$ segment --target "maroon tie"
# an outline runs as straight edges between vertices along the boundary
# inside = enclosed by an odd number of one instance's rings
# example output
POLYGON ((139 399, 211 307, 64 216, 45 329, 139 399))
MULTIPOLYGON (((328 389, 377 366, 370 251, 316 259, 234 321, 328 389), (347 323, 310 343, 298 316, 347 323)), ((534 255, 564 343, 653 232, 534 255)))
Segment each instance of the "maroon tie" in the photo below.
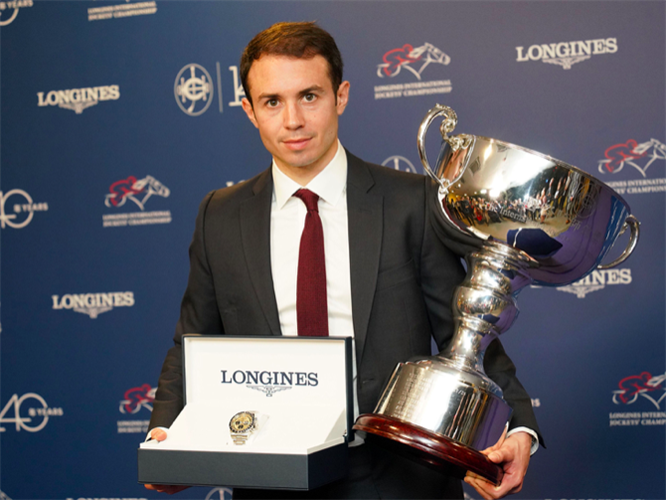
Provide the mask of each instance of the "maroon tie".
POLYGON ((318 195, 306 189, 300 189, 293 195, 299 198, 305 203, 307 210, 304 227, 300 242, 297 284, 297 324, 299 336, 328 336, 328 322, 326 277, 323 230, 321 221, 318 211, 318 195))

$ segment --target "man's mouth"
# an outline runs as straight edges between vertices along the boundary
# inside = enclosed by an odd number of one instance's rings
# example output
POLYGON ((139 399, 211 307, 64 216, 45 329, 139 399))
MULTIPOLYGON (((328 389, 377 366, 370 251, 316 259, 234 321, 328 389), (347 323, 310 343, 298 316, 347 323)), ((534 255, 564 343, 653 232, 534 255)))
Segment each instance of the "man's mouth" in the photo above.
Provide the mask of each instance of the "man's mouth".
POLYGON ((283 141, 284 145, 289 149, 295 151, 301 150, 305 148, 308 144, 311 138, 296 138, 292 139, 287 139, 283 141))

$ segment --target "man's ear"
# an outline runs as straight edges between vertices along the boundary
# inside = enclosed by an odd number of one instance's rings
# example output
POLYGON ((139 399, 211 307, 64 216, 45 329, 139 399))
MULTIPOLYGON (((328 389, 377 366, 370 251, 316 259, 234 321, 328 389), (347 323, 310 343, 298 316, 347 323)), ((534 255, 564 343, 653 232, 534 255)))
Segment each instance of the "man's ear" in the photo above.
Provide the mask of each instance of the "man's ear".
POLYGON ((337 98, 336 102, 337 114, 342 115, 345 109, 348 102, 349 93, 350 85, 349 81, 343 81, 340 85, 337 91, 336 98, 337 98))
POLYGON ((242 107, 246 114, 248 118, 253 124, 258 129, 258 125, 254 114, 253 106, 247 98, 243 98, 241 102, 242 102, 242 107))

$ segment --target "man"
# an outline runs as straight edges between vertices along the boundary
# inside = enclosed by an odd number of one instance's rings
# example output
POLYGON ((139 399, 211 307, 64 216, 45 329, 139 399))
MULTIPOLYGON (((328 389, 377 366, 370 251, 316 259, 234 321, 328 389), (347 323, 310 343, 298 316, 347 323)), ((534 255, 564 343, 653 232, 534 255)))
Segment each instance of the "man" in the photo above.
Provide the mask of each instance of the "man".
MULTIPOLYGON (((245 49, 241 62, 241 77, 246 95, 242 106, 274 160, 270 168, 249 181, 209 193, 201 204, 190 252, 190 275, 174 340, 163 367, 150 424, 152 438, 160 441, 182 408, 181 341, 182 333, 262 335, 298 335, 312 326, 312 311, 324 307, 324 324, 315 322, 314 332, 355 338, 356 402, 361 413, 373 411, 384 384, 398 361, 430 354, 430 337, 443 349, 453 332, 450 302, 454 290, 464 276, 459 260, 434 234, 428 209, 430 183, 425 178, 365 163, 342 148, 338 139, 338 119, 348 103, 350 83, 342 80, 342 60, 332 37, 313 23, 280 23, 257 35, 245 49), (325 263, 323 303, 301 307, 301 262, 306 252, 302 245, 313 219, 318 219, 325 263)), ((235 489, 234 498, 463 498, 460 482, 366 444, 350 448, 350 473, 348 478, 307 493, 235 489)), ((524 431, 512 433, 487 452, 493 462, 504 464, 505 478, 499 489, 473 475, 465 479, 486 498, 496 498, 520 489, 529 459, 532 437, 524 431)), ((488 375, 498 382, 514 410, 513 427, 537 429, 529 398, 516 378, 513 366, 497 340, 487 350, 485 365, 488 375)), ((148 488, 172 493, 178 488, 152 485, 148 488)))

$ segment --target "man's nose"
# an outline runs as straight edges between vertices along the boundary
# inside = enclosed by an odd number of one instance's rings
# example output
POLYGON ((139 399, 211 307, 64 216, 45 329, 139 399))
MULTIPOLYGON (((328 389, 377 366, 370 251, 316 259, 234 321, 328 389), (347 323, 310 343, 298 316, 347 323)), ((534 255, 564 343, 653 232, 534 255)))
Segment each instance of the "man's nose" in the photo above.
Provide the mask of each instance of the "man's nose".
POLYGON ((284 117, 284 126, 289 129, 298 129, 304 125, 304 119, 302 111, 297 103, 293 102, 289 103, 285 106, 284 117))

